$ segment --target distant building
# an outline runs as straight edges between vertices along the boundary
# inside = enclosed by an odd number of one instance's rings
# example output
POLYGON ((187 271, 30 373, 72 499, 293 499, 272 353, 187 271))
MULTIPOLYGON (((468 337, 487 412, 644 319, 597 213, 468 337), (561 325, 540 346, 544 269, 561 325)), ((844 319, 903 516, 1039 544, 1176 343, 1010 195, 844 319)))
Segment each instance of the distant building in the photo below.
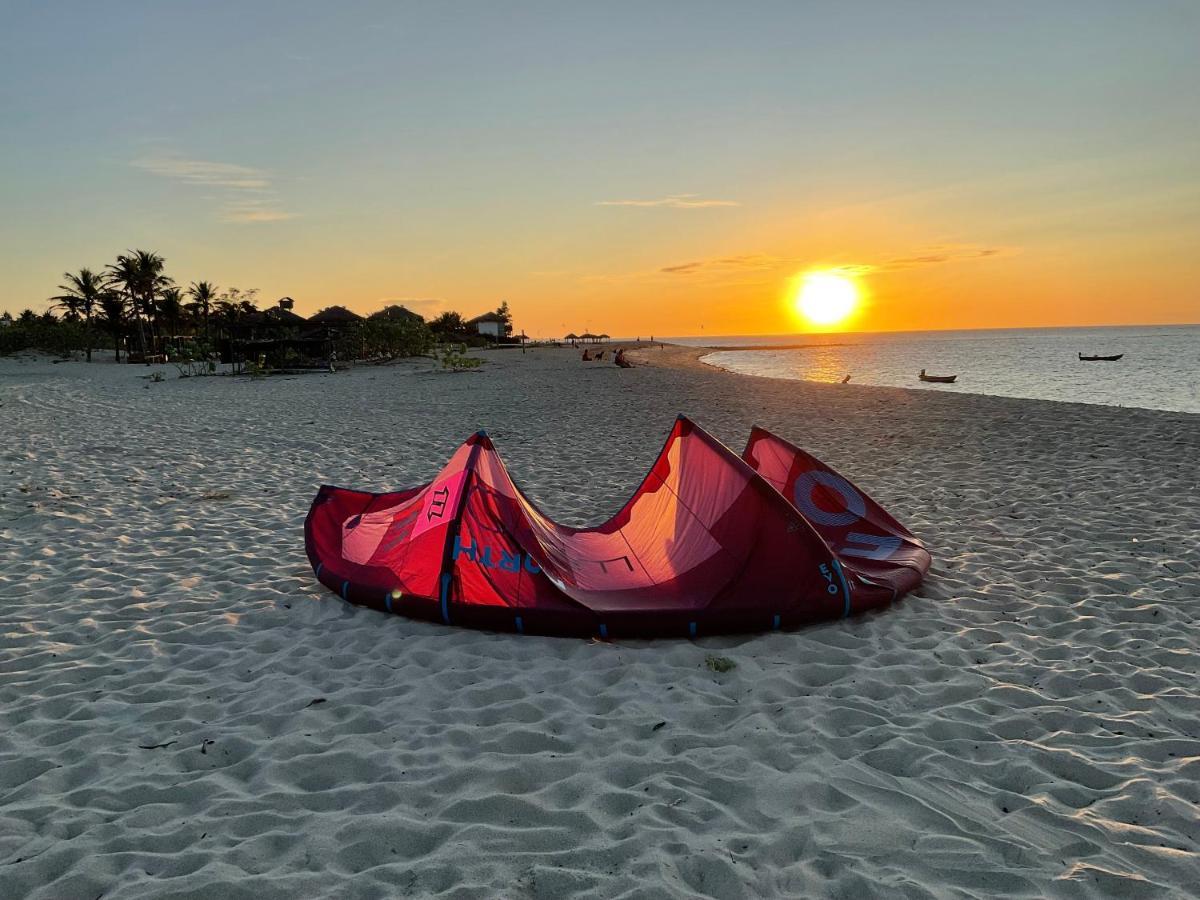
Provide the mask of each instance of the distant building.
POLYGON ((471 319, 466 323, 467 327, 475 329, 478 334, 498 340, 505 336, 505 320, 495 312, 489 312, 471 319))
POLYGON ((402 305, 390 305, 368 316, 373 320, 381 320, 395 322, 402 322, 417 323, 424 322, 424 318, 419 314, 408 309, 402 305))
POLYGON ((293 311, 294 301, 287 296, 279 300, 276 306, 260 311, 248 317, 248 322, 257 329, 263 329, 269 332, 276 332, 280 329, 299 328, 306 324, 306 320, 293 311))
POLYGON ((309 325, 337 326, 352 325, 364 321, 363 317, 341 306, 332 306, 321 310, 307 319, 309 325))

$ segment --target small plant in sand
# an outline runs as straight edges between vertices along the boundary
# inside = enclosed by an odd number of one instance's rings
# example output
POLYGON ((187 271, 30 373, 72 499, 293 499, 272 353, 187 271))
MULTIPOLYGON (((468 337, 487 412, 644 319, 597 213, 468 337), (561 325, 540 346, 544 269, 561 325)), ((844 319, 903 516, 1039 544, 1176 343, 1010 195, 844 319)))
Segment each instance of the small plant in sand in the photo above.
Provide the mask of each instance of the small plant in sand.
POLYGON ((215 375, 217 367, 212 346, 205 339, 198 339, 187 342, 174 361, 180 378, 198 377, 215 375))
POLYGON ((443 369, 454 371, 461 371, 475 369, 482 365, 480 359, 466 355, 466 345, 452 344, 442 347, 439 357, 443 369))
POLYGON ((246 362, 245 370, 248 375, 253 378, 264 378, 269 372, 265 354, 259 354, 257 358, 246 362))
POLYGON ((736 668, 736 662, 728 658, 709 655, 705 660, 706 667, 710 670, 717 673, 725 673, 731 671, 736 668))

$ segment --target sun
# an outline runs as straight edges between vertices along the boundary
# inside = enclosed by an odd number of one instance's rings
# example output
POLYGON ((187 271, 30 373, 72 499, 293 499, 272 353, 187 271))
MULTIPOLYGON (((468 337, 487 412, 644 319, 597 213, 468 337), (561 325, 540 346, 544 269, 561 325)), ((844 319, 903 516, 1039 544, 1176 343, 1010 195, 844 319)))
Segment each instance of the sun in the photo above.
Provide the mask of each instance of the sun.
POLYGON ((818 326, 829 326, 841 323, 855 311, 859 301, 859 293, 856 283, 850 278, 834 272, 819 271, 803 274, 795 299, 795 309, 811 323, 818 326))

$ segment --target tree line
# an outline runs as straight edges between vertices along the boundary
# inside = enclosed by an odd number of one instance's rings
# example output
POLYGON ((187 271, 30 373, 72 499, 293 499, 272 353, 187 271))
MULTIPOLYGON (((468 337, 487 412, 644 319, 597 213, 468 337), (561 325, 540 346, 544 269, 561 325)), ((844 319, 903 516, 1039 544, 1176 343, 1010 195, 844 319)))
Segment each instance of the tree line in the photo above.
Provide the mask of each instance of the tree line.
MULTIPOLYGON (((210 358, 217 340, 236 337, 248 317, 256 313, 256 289, 220 288, 208 280, 193 281, 185 287, 166 274, 164 257, 154 251, 130 250, 102 269, 83 268, 64 273, 50 309, 41 315, 28 308, 16 317, 0 313, 0 355, 25 349, 38 349, 65 354, 82 351, 90 363, 93 349, 112 347, 119 363, 123 346, 139 352, 143 358, 161 348, 168 339, 188 336, 197 358, 210 358)), ((377 321, 373 318, 356 326, 343 326, 337 343, 344 359, 365 355, 413 355, 426 352, 435 341, 482 345, 486 343, 458 312, 446 311, 428 323, 413 313, 410 321, 377 321)), ((506 301, 497 309, 503 338, 512 335, 512 316, 506 301)))
POLYGON ((208 280, 200 280, 183 287, 165 273, 165 259, 154 251, 132 250, 118 255, 115 261, 101 270, 87 268, 65 272, 57 294, 49 298, 53 306, 40 316, 28 308, 14 318, 6 312, 0 317, 8 327, 0 329, 0 352, 10 352, 28 347, 66 352, 82 350, 90 363, 94 347, 111 344, 120 362, 122 344, 137 348, 144 355, 163 338, 186 332, 202 336, 206 342, 235 325, 244 316, 255 311, 256 290, 221 289, 208 280))

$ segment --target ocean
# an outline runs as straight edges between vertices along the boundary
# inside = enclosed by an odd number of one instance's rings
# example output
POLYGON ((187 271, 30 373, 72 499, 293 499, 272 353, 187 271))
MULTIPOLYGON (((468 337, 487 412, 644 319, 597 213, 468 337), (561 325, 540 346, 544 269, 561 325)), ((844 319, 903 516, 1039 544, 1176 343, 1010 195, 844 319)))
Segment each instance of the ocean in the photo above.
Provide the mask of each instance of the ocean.
POLYGON ((701 358, 705 362, 734 372, 790 379, 839 382, 849 373, 854 384, 877 385, 1200 413, 1200 325, 1163 326, 973 330, 926 332, 681 337, 664 339, 684 345, 725 347, 701 358), (923 367, 930 374, 957 374, 958 381, 953 385, 921 383, 916 376, 923 367), (1080 362, 1076 354, 1093 355, 1125 354, 1117 362, 1080 362), (802 349, 784 349, 781 345, 802 345, 802 349))

